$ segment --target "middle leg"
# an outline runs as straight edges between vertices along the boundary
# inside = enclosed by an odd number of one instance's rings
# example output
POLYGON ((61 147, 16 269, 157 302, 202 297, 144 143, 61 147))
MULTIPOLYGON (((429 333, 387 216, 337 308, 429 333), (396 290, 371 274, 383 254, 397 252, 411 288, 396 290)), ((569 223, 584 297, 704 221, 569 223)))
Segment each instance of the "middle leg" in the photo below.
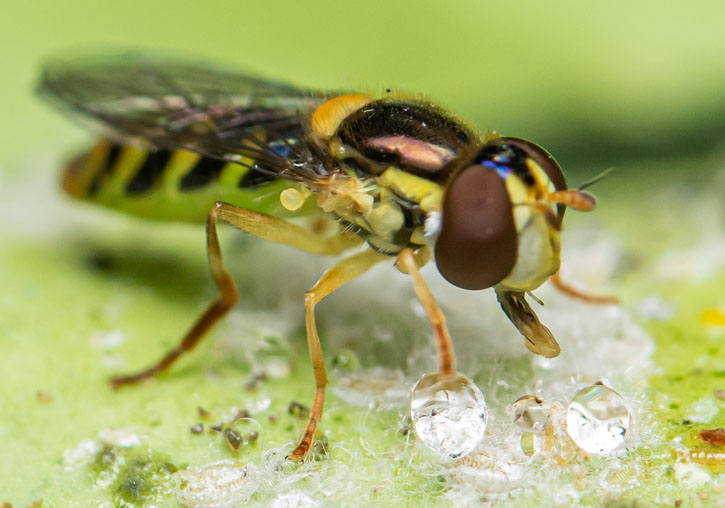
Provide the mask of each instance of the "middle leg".
POLYGON ((307 340, 309 352, 312 363, 316 387, 313 403, 305 430, 295 449, 287 458, 291 460, 300 461, 304 459, 312 444, 322 412, 324 403, 325 389, 327 382, 325 366, 315 320, 314 309, 316 304, 340 287, 362 275, 378 262, 388 259, 390 257, 369 249, 341 261, 324 273, 320 280, 305 294, 305 303, 307 340))

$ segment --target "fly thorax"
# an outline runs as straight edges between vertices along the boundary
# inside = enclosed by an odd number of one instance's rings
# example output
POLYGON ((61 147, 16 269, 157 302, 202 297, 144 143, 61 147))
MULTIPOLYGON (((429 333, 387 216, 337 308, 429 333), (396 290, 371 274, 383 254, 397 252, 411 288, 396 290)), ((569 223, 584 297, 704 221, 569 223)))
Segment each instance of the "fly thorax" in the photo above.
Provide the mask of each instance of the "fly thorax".
POLYGON ((401 169, 408 173, 436 182, 444 181, 453 167, 451 163, 475 144, 477 137, 459 122, 432 104, 421 100, 384 98, 365 103, 360 109, 351 112, 341 120, 333 136, 327 137, 327 145, 331 156, 347 166, 353 166, 361 173, 374 176, 380 175, 391 165, 401 169))

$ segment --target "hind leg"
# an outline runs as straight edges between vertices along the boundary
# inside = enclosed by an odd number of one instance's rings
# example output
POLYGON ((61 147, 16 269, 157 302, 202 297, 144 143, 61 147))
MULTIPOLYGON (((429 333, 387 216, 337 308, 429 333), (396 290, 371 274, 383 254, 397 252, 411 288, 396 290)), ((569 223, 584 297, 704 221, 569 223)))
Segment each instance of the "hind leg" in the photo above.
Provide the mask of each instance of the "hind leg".
POLYGON ((224 263, 217 234, 217 222, 221 220, 258 237, 271 241, 288 245, 313 253, 334 255, 360 242, 359 238, 346 235, 324 236, 286 221, 224 203, 218 202, 209 214, 207 222, 207 248, 210 268, 215 282, 219 290, 219 295, 197 320, 178 345, 156 363, 137 373, 112 378, 110 382, 113 388, 136 383, 168 369, 180 356, 194 348, 206 335, 209 330, 226 315, 229 310, 238 300, 238 294, 235 283, 229 274, 224 263))

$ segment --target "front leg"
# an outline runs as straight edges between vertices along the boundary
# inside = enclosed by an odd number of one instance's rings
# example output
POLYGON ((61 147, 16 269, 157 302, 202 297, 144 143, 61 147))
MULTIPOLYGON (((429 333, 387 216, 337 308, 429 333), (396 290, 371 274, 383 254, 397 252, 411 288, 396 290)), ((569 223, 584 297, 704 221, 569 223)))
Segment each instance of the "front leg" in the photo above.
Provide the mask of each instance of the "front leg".
POLYGON ((399 269, 413 278, 415 292, 420 302, 423 306, 434 330, 439 359, 439 373, 443 376, 447 376, 455 372, 455 357, 451 339, 445 323, 445 317, 420 272, 419 265, 416 259, 416 254, 409 248, 405 248, 398 255, 396 263, 399 269))
POLYGON ((590 294, 573 287, 562 280, 560 276, 560 272, 558 272, 550 277, 550 281, 558 290, 571 297, 593 304, 615 304, 613 305, 619 304, 619 299, 617 296, 609 295, 598 295, 590 294))

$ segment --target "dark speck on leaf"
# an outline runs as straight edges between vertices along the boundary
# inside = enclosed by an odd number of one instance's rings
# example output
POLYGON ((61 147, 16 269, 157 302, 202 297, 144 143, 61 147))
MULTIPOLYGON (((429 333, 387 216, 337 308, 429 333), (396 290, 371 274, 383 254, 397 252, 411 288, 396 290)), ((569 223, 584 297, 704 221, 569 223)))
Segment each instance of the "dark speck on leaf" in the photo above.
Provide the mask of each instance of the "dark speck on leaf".
POLYGON ((224 438, 227 444, 231 450, 236 454, 242 442, 242 436, 235 429, 227 428, 224 432, 224 438))
POLYGON ((288 413, 299 418, 305 418, 309 415, 310 411, 309 407, 306 406, 301 403, 296 401, 292 401, 288 407, 288 413))
POLYGON ((237 413, 235 419, 236 420, 251 418, 251 414, 248 410, 244 409, 240 409, 237 413))
POLYGON ((244 386, 245 390, 250 391, 256 388, 259 384, 267 379, 266 373, 262 371, 263 372, 253 373, 247 381, 244 386))

